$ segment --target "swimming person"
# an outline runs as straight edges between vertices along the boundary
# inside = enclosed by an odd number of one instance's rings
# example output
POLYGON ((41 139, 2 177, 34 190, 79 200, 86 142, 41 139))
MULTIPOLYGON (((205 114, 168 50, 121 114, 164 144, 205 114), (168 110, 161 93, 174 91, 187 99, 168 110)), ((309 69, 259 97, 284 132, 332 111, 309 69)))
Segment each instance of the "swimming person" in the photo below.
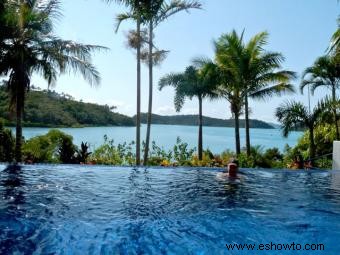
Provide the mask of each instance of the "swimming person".
POLYGON ((233 178, 237 178, 238 176, 237 177, 238 169, 238 164, 236 163, 239 163, 235 160, 232 161, 232 162, 228 164, 228 177, 233 178))
POLYGON ((234 159, 232 159, 225 170, 221 173, 218 173, 217 176, 218 179, 234 178, 238 178, 238 174, 237 176, 238 170, 238 161, 234 159), (228 171, 225 171, 226 170, 228 171))

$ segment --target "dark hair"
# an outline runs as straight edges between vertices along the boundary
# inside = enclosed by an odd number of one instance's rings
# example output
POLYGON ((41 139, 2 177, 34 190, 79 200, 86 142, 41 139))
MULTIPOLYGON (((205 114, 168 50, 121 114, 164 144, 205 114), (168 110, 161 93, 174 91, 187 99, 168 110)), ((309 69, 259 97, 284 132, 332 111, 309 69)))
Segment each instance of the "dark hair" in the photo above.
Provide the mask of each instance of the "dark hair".
POLYGON ((230 163, 233 163, 237 165, 239 164, 238 160, 234 158, 233 157, 230 161, 230 163))

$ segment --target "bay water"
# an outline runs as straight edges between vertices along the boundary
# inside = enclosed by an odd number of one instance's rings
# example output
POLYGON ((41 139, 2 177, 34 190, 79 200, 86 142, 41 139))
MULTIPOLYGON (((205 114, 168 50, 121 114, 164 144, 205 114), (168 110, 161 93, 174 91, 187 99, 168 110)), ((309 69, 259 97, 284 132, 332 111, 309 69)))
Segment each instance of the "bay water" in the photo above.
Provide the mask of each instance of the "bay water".
MULTIPOLYGON (((96 127, 74 128, 60 128, 60 130, 72 136, 74 144, 78 146, 83 142, 88 142, 92 151, 104 143, 104 135, 113 140, 115 144, 126 142, 128 143, 135 140, 136 132, 136 127, 118 127, 96 127)), ((151 141, 155 141, 157 145, 167 150, 172 149, 178 137, 184 142, 188 143, 190 148, 197 147, 198 135, 198 126, 164 125, 152 125, 151 134, 151 141)), ((283 137, 280 129, 251 129, 250 132, 252 146, 259 145, 265 149, 274 147, 278 147, 282 152, 286 144, 293 146, 297 144, 298 139, 302 136, 303 132, 292 132, 287 139, 283 137)), ((204 149, 208 148, 214 153, 220 153, 228 149, 235 150, 234 128, 218 127, 203 127, 203 145, 204 149)), ((26 140, 36 136, 46 134, 51 128, 23 128, 23 134, 26 140)), ((241 146, 245 146, 245 128, 240 128, 241 146)), ((146 125, 141 125, 141 137, 145 140, 146 129, 146 125)))

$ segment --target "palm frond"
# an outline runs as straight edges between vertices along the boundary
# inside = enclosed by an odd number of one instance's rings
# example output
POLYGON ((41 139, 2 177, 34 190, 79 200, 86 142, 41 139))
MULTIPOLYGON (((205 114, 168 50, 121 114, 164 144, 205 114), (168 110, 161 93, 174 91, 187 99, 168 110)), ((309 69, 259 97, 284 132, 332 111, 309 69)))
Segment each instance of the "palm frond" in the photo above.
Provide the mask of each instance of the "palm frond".
POLYGON ((285 83, 280 83, 272 86, 268 86, 257 91, 252 92, 250 96, 251 98, 259 100, 262 100, 270 98, 275 95, 276 96, 281 96, 287 94, 293 94, 295 93, 295 89, 294 85, 285 83))
POLYGON ((339 88, 340 86, 340 69, 338 64, 334 58, 330 56, 322 56, 314 62, 313 66, 306 68, 303 74, 303 78, 300 85, 301 94, 306 86, 310 86, 312 94, 320 86, 330 87, 334 87, 339 88))
POLYGON ((167 19, 171 16, 179 12, 183 11, 187 11, 187 12, 191 9, 202 9, 202 4, 198 1, 193 1, 195 0, 190 1, 178 0, 171 0, 169 4, 165 1, 164 1, 156 15, 153 16, 153 20, 156 28, 158 25, 162 22, 167 19))
POLYGON ((117 33, 120 27, 121 23, 127 20, 136 20, 136 18, 137 18, 135 14, 130 12, 126 12, 124 13, 118 14, 115 18, 115 33, 117 33))
POLYGON ((181 92, 179 88, 177 88, 175 89, 174 104, 176 112, 180 112, 180 111, 182 108, 184 104, 185 100, 185 95, 182 93, 181 92))
POLYGON ((291 130, 292 131, 298 129, 296 128, 306 127, 310 124, 309 123, 310 116, 309 116, 307 108, 299 102, 289 101, 287 101, 283 103, 276 109, 275 115, 280 123, 281 123, 281 127, 282 131, 284 137, 287 137, 291 130))

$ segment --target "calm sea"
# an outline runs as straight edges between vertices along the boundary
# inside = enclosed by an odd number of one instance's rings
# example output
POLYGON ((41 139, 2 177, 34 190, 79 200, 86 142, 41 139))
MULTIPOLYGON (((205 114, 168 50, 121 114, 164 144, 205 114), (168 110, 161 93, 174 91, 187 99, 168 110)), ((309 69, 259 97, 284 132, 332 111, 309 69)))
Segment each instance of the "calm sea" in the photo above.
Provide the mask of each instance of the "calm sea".
MULTIPOLYGON (((82 141, 89 143, 92 150, 104 143, 104 135, 107 135, 109 139, 113 139, 116 144, 126 142, 130 142, 134 140, 136 131, 135 127, 88 127, 86 128, 61 128, 62 131, 73 136, 75 144, 79 146, 82 141)), ((153 125, 151 132, 151 140, 155 140, 157 145, 166 149, 171 149, 176 142, 177 137, 181 137, 182 141, 189 143, 189 147, 197 147, 198 128, 194 126, 157 125, 153 125)), ((286 144, 292 146, 296 145, 297 141, 301 136, 303 132, 292 132, 288 138, 283 138, 279 129, 251 129, 251 145, 262 145, 264 148, 277 147, 282 151, 286 144)), ((234 135, 234 129, 221 127, 203 127, 203 142, 204 148, 208 148, 214 153, 219 153, 227 149, 234 150, 235 146, 234 135)), ((26 139, 45 134, 51 129, 47 128, 24 128, 23 133, 26 139)), ((241 140, 241 146, 245 146, 245 130, 240 128, 241 140)), ((146 125, 142 125, 141 132, 142 139, 145 139, 146 125)))

